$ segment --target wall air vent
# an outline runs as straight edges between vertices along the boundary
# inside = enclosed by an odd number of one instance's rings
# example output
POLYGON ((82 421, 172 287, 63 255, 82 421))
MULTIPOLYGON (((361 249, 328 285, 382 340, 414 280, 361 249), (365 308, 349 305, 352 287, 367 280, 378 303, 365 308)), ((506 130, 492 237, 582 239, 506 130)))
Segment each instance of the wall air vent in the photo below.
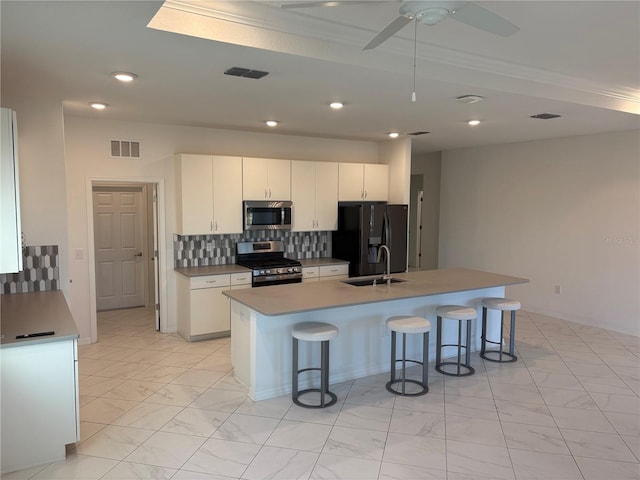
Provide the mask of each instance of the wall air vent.
POLYGON ((141 158, 141 144, 139 141, 127 140, 110 140, 110 156, 113 158, 141 158))
POLYGON ((223 73, 226 75, 237 76, 247 78, 258 79, 262 78, 270 73, 262 71, 257 70, 253 70, 239 67, 233 67, 228 69, 223 73))
POLYGON ((561 115, 548 113, 540 113, 542 114, 532 115, 530 118, 547 120, 548 119, 558 118, 562 116, 561 115))
POLYGON ((423 135, 431 133, 427 131, 414 131, 416 132, 412 132, 405 134, 407 135, 414 136, 418 136, 423 135))

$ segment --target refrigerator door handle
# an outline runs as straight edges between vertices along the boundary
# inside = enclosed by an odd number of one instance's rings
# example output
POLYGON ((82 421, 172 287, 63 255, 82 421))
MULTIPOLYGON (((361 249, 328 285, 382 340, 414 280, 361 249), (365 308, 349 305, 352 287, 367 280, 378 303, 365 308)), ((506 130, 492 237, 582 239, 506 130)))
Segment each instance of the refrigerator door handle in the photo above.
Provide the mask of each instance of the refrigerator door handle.
POLYGON ((386 209, 383 218, 383 236, 382 243, 388 246, 390 246, 391 240, 391 232, 389 214, 387 210, 386 209))

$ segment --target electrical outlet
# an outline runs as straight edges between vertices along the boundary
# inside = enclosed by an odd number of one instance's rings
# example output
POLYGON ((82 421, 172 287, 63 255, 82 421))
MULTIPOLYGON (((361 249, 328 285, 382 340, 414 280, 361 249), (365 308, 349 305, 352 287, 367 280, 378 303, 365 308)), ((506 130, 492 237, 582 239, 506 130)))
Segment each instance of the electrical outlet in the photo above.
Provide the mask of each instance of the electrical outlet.
POLYGON ((213 243, 210 242, 206 244, 206 251, 209 252, 213 251, 213 243))
POLYGON ((561 293, 561 286, 559 285, 555 285, 554 288, 554 294, 560 295, 561 293))

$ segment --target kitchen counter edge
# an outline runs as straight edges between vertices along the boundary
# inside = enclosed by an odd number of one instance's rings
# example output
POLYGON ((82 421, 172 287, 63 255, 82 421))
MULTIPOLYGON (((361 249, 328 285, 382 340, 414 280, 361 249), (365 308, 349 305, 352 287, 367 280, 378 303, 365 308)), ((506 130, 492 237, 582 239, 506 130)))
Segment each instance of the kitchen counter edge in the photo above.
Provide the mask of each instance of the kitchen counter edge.
POLYGON ((39 344, 75 339, 79 338, 78 330, 62 291, 51 291, 5 294, 0 296, 1 322, 1 332, 0 347, 5 348, 39 344), (47 331, 55 331, 54 335, 27 338, 23 339, 15 339, 16 335, 32 334, 47 331))

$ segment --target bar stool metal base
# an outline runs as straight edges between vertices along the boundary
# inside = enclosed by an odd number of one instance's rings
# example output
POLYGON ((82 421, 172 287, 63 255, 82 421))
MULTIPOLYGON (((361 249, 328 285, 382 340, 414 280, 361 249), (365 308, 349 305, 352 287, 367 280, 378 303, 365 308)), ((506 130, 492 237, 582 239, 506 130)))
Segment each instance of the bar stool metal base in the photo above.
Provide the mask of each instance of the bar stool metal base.
POLYGON ((483 306, 482 321, 481 350, 479 356, 485 360, 498 363, 509 363, 517 361, 518 358, 515 354, 515 319, 516 311, 511 309, 509 351, 507 352, 503 351, 504 332, 504 318, 505 310, 501 310, 500 331, 500 341, 493 341, 486 339, 487 319, 487 307, 483 306), (487 344, 499 345, 499 349, 495 350, 487 350, 487 344), (493 358, 488 356, 497 354, 498 358, 493 358))
POLYGON ((292 401, 297 405, 304 408, 325 408, 334 405, 337 401, 337 396, 328 390, 329 380, 329 340, 321 341, 321 368, 310 368, 298 369, 298 339, 294 337, 292 341, 292 401), (299 374, 306 371, 320 371, 321 384, 320 388, 311 388, 299 391, 298 388, 298 378, 299 374), (300 400, 300 396, 312 392, 320 392, 320 404, 310 404, 304 403, 300 400), (328 402, 324 401, 326 396, 332 399, 328 402))
POLYGON ((462 320, 458 320, 458 344, 442 344, 442 317, 437 316, 437 332, 436 361, 435 370, 444 375, 461 377, 473 375, 476 371, 470 364, 471 327, 471 320, 462 320), (442 347, 456 347, 458 352, 457 357, 457 361, 449 361, 443 362, 441 359, 442 347), (462 344, 462 321, 466 321, 466 343, 462 344), (456 372, 451 372, 447 371, 441 367, 452 365, 456 367, 456 372), (465 360, 463 364, 461 354, 463 348, 465 351, 465 360))
POLYGON ((385 384, 387 390, 391 393, 403 396, 422 396, 429 392, 428 383, 428 367, 429 345, 429 332, 423 333, 423 361, 411 360, 406 359, 406 333, 402 333, 402 359, 396 359, 396 331, 391 331, 391 380, 385 384), (422 365, 422 381, 406 378, 406 362, 422 365), (395 364, 399 362, 402 363, 402 378, 395 379, 395 364), (421 387, 417 392, 406 392, 406 383, 416 384, 421 387), (402 387, 400 392, 392 387, 399 383, 402 387))

